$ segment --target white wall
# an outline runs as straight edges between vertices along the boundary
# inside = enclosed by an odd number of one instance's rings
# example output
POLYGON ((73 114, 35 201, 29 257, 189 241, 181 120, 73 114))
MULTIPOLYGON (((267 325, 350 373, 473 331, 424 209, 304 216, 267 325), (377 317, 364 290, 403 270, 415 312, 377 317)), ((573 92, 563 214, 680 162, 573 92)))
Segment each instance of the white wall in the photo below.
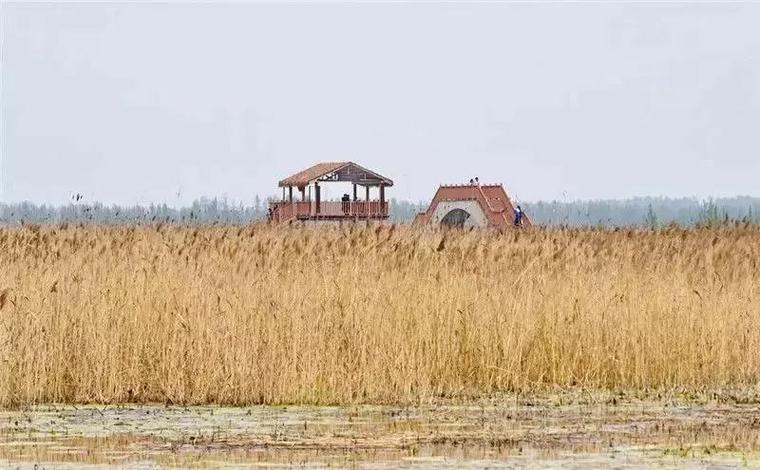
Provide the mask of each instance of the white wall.
POLYGON ((488 220, 479 203, 473 200, 464 200, 462 201, 441 201, 437 206, 431 218, 431 224, 440 224, 441 220, 451 211, 455 209, 460 209, 465 211, 471 215, 465 222, 464 227, 488 227, 488 220))

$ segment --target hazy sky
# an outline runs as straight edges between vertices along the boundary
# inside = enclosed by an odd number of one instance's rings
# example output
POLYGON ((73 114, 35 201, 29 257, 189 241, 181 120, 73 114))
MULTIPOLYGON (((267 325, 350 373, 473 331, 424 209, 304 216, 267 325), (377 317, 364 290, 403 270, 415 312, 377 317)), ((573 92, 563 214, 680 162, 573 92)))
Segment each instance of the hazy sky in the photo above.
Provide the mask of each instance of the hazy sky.
POLYGON ((463 182, 476 175, 483 181, 503 182, 519 200, 629 197, 639 195, 694 196, 760 195, 760 4, 385 4, 279 4, 147 3, 31 4, 5 2, 1 6, 2 30, 2 201, 66 202, 73 191, 107 203, 186 203, 199 196, 222 196, 248 203, 257 194, 277 194, 277 180, 321 160, 353 160, 396 180, 388 196, 414 200, 429 199, 440 182, 463 182))

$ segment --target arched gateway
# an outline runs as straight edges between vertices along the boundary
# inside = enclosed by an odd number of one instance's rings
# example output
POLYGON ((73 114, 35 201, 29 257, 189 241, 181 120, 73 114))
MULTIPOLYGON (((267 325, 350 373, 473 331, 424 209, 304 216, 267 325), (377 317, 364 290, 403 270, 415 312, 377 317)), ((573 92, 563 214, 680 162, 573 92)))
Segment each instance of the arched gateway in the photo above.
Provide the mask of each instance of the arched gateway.
MULTIPOLYGON (((442 225, 454 227, 489 227, 503 229, 514 226, 514 207, 502 185, 498 184, 475 184, 465 185, 442 185, 436 193, 428 209, 415 217, 415 224, 425 224, 442 225)), ((523 214, 522 226, 531 226, 531 221, 527 216, 523 214)))

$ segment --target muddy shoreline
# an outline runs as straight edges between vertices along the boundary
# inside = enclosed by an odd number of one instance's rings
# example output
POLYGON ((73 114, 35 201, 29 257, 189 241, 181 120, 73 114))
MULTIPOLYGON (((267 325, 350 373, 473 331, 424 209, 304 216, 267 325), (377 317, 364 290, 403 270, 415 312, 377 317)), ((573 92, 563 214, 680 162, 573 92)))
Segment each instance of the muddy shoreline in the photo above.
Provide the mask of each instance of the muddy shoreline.
POLYGON ((0 465, 23 468, 37 464, 63 468, 93 465, 100 468, 116 468, 253 466, 316 467, 327 465, 367 468, 410 467, 428 468, 521 466, 526 465, 552 466, 561 461, 563 466, 611 465, 633 467, 666 464, 701 467, 710 466, 760 465, 760 404, 753 402, 681 399, 640 399, 617 397, 587 401, 562 397, 522 399, 505 397, 462 404, 436 404, 412 406, 351 406, 347 407, 269 406, 242 407, 141 405, 101 406, 44 405, 0 412, 0 465))

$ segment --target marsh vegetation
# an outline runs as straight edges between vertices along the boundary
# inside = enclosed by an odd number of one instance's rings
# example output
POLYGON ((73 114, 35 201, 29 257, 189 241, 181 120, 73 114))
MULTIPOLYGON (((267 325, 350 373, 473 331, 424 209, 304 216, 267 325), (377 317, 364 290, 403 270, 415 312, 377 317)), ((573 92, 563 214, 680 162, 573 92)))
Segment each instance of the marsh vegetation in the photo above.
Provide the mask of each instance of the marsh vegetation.
POLYGON ((297 404, 420 403, 433 399, 469 399, 503 392, 527 394, 555 388, 661 390, 704 390, 712 387, 757 385, 760 371, 760 227, 749 225, 688 230, 537 229, 505 233, 425 230, 399 226, 359 226, 312 229, 251 225, 237 226, 35 226, 0 230, 0 405, 13 407, 37 403, 297 404))

